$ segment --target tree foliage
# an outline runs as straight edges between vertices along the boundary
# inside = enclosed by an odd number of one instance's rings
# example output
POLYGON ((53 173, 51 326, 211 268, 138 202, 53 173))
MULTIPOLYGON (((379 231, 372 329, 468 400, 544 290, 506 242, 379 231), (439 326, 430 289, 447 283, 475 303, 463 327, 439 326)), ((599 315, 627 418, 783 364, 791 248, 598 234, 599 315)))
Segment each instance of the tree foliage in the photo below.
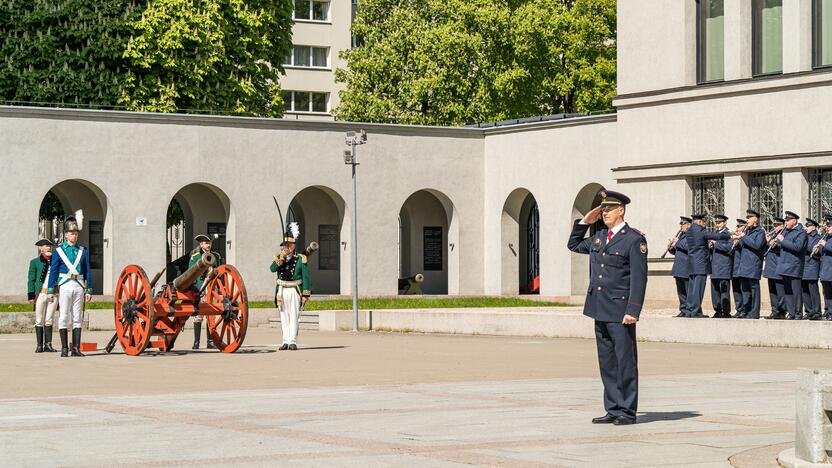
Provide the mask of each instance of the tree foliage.
POLYGON ((0 100, 84 104, 95 106, 122 106, 129 109, 168 112, 187 109, 273 116, 282 114, 282 102, 278 81, 283 59, 291 48, 292 0, 0 0, 0 60, 0 100))
POLYGON ((616 3, 612 0, 363 0, 352 33, 362 38, 361 46, 342 52, 349 68, 336 70, 336 79, 347 84, 335 115, 344 120, 428 124, 461 124, 564 112, 569 113, 608 109, 615 91, 616 3))

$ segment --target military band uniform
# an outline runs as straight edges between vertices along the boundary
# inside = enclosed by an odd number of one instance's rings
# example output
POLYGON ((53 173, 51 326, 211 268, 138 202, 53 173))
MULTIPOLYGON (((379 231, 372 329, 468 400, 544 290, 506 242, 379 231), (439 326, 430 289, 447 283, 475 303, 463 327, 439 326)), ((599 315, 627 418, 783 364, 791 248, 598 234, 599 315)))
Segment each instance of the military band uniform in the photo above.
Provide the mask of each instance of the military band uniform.
MULTIPOLYGON (((194 342, 192 349, 199 349, 201 334, 202 324, 204 317, 200 315, 193 316, 194 342)), ((200 261, 205 252, 203 251, 201 247, 197 247, 192 253, 189 260, 188 269, 200 261)), ((209 328, 209 324, 205 320, 206 338, 206 348, 211 349, 215 348, 209 328)), ((198 277, 193 287, 196 291, 200 291, 208 274, 208 270, 198 277)), ((214 258, 214 262, 212 266, 215 268, 221 265, 221 256, 216 251, 210 251, 214 258)), ((210 238, 203 234, 194 237, 197 242, 207 241, 210 242, 210 238)))
MULTIPOLYGON (((647 281, 647 244, 643 235, 623 222, 611 229, 605 228, 590 237, 585 237, 590 226, 576 219, 567 245, 570 251, 590 255, 590 282, 585 301, 583 314, 594 319, 596 340, 600 372, 604 388, 604 404, 607 414, 592 421, 599 423, 630 424, 635 423, 638 403, 638 381, 636 323, 624 324, 625 315, 639 317, 643 305, 647 281)), ((625 195, 607 191, 601 205, 608 201, 622 200, 620 205, 629 202, 625 195)))
MULTIPOLYGON (((686 239, 688 248, 689 270, 688 308, 688 317, 705 317, 702 311, 702 305, 707 277, 711 272, 711 259, 708 241, 730 241, 730 232, 709 232, 701 225, 693 223, 688 230, 686 239)), ((692 219, 697 220, 703 219, 702 215, 694 215, 692 219)))
MULTIPOLYGON (((712 251, 711 270, 711 298, 715 313, 713 317, 720 318, 726 318, 731 316, 731 304, 730 289, 733 265, 731 250, 733 243, 730 239, 715 241, 712 251)), ((718 232, 726 234, 730 237, 730 229, 724 228, 718 232)))
MULTIPOLYGON (((734 305, 736 312, 733 318, 744 318, 742 287, 741 288, 742 280, 739 276, 742 244, 736 239, 732 244, 731 256, 732 262, 732 270, 731 287, 734 300, 734 305)), ((737 228, 745 226, 746 220, 737 218, 737 228)))
POLYGON ((782 277, 777 274, 777 269, 780 252, 780 248, 776 245, 770 248, 768 252, 765 256, 765 262, 763 276, 767 279, 771 306, 771 310, 770 319, 777 319, 784 318, 786 314, 784 287, 782 277))
MULTIPOLYGON (((36 352, 53 352, 57 351, 52 347, 53 319, 59 301, 49 301, 47 296, 51 256, 40 255, 30 261, 28 272, 27 290, 28 300, 33 302, 35 316, 36 352)), ((54 245, 49 240, 41 239, 35 245, 39 247, 43 245, 54 245)))
MULTIPOLYGON (((807 242, 805 251, 804 266, 801 286, 802 300, 806 314, 809 320, 819 320, 821 317, 821 312, 820 295, 818 285, 820 261, 819 256, 813 255, 814 248, 819 242, 821 237, 816 228, 813 232, 807 234, 807 242)), ((818 224, 813 220, 807 218, 806 223, 817 227, 818 224)))
MULTIPOLYGON (((820 258, 819 277, 822 287, 824 301, 824 320, 832 320, 832 309, 829 308, 832 301, 832 242, 827 242, 820 250, 820 258)), ((832 223, 832 215, 826 218, 826 223, 832 223)))
POLYGON ((739 243, 739 268, 736 275, 740 280, 740 285, 742 293, 742 318, 759 319, 760 305, 760 280, 762 272, 763 255, 767 247, 763 230, 758 224, 753 227, 746 229, 739 243))
POLYGON ((690 266, 688 258, 688 252, 687 235, 685 232, 681 232, 678 237, 678 241, 668 249, 669 254, 674 255, 674 259, 671 273, 674 278, 679 302, 679 317, 689 316, 688 305, 688 296, 690 272, 690 266))
POLYGON ((788 314, 786 319, 802 319, 802 281, 807 237, 805 232, 800 224, 796 224, 792 229, 784 228, 780 234, 785 238, 781 241, 777 240, 776 245, 780 246, 781 252, 778 262, 777 273, 783 278, 785 298, 788 314))
POLYGON ((291 253, 285 256, 275 255, 270 266, 270 271, 277 274, 277 284, 275 292, 275 303, 280 310, 283 345, 295 349, 299 328, 299 320, 302 303, 302 298, 309 298, 311 294, 311 286, 306 254, 291 253))

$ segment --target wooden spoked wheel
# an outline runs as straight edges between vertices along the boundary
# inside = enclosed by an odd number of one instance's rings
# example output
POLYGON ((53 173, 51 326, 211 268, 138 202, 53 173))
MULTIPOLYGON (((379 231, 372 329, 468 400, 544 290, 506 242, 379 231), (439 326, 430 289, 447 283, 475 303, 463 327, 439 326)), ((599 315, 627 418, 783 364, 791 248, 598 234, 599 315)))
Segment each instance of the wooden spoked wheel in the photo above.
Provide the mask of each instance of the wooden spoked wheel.
POLYGON ((116 284, 114 313, 116 332, 119 342, 127 355, 137 355, 143 352, 149 343, 153 326, 152 320, 153 314, 152 310, 153 305, 148 278, 144 270, 136 265, 128 265, 122 272, 116 284))
POLYGON ((223 311, 218 315, 207 315, 209 332, 217 349, 227 353, 232 353, 239 349, 243 343, 247 328, 248 318, 248 304, 246 290, 240 274, 236 268, 226 264, 218 267, 216 276, 208 286, 205 300, 214 310, 223 311))

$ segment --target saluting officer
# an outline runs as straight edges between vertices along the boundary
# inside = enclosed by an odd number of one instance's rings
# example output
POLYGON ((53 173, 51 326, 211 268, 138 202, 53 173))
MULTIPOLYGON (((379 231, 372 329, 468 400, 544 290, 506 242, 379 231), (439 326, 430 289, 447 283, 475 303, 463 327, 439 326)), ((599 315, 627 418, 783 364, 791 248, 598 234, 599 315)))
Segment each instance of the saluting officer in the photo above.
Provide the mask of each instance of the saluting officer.
POLYGON ((740 285, 742 292, 743 309, 741 318, 752 319, 759 319, 760 305, 760 292, 759 283, 761 278, 763 257, 766 248, 764 231, 758 224, 760 215, 756 210, 747 209, 746 226, 743 232, 731 237, 739 240, 740 252, 739 260, 740 266, 737 275, 740 279, 740 285))
POLYGON ((36 353, 47 352, 56 352, 52 345, 53 316, 58 304, 57 301, 49 301, 46 294, 48 289, 49 275, 52 253, 53 243, 47 239, 40 239, 35 244, 39 249, 39 255, 30 261, 28 273, 28 286, 27 290, 29 303, 33 305, 35 313, 36 353))
POLYGON ((777 272, 783 279, 786 305, 788 313, 786 319, 791 320, 802 320, 802 280, 807 240, 806 233, 798 222, 799 216, 794 212, 786 211, 784 229, 775 237, 774 244, 780 246, 781 250, 777 272))
MULTIPOLYGON (((219 253, 211 251, 212 245, 212 241, 210 237, 204 234, 197 234, 194 239, 200 245, 193 250, 189 262, 189 268, 196 264, 202 257, 206 253, 210 252, 215 260, 213 266, 210 268, 198 278, 194 286, 198 291, 202 289, 203 283, 212 270, 221 264, 221 259, 219 253)), ((193 317, 194 342, 192 348, 195 350, 199 349, 200 343, 202 324, 204 317, 198 315, 193 317)), ((207 321, 205 321, 206 327, 206 348, 211 350, 215 348, 207 321)))
POLYGON ((767 280, 771 306, 771 312, 767 319, 785 319, 786 313, 784 287, 782 277, 777 273, 777 269, 780 252, 780 247, 776 244, 772 246, 771 243, 776 235, 783 229, 785 220, 776 216, 774 219, 774 228, 771 234, 766 233, 766 240, 770 247, 765 256, 765 262, 763 275, 767 280))
POLYGON ((832 242, 827 242, 828 236, 832 234, 832 215, 826 214, 824 230, 825 228, 826 237, 818 242, 821 247, 820 252, 821 254, 819 278, 822 286, 824 299, 824 319, 832 322, 832 310, 830 310, 830 302, 832 302, 832 242))
POLYGON ((728 235, 727 239, 710 241, 712 255, 711 266, 711 290, 712 302, 715 312, 712 318, 731 318, 730 284, 731 283, 733 263, 731 253, 732 242, 730 239, 730 231, 726 226, 728 218, 722 214, 714 215, 716 233, 728 235))
POLYGON ((730 241, 730 233, 714 232, 708 232, 705 228, 704 214, 693 214, 692 223, 687 232, 687 240, 690 276, 688 294, 688 317, 698 318, 707 317, 702 311, 702 305, 707 277, 711 270, 711 263, 709 241, 730 241))
POLYGON ((689 315, 688 306, 688 296, 690 272, 690 267, 688 257, 688 247, 686 237, 692 222, 691 218, 684 216, 680 216, 679 229, 679 233, 675 238, 670 240, 668 247, 668 252, 674 256, 674 260, 671 273, 675 280, 679 304, 679 314, 675 317, 686 317, 689 315))
MULTIPOLYGON (((743 308, 743 298, 741 284, 741 279, 739 276, 741 257, 741 251, 742 247, 738 238, 732 241, 731 253, 732 265, 732 273, 731 286, 736 312, 733 318, 744 318, 745 314, 743 308)), ((746 219, 736 218, 737 225, 735 233, 740 234, 745 230, 746 224, 746 219)))
POLYGON ((584 314, 594 319, 596 341, 601 378, 604 386, 604 403, 606 414, 591 421, 596 424, 607 423, 626 425, 635 423, 638 399, 638 380, 636 326, 643 304, 647 281, 647 242, 640 232, 626 224, 624 217, 629 198, 621 193, 609 191, 600 191, 601 205, 593 209, 581 220, 575 220, 568 243, 570 251, 590 255, 590 284, 585 301, 584 314), (606 228, 598 231, 593 237, 585 238, 587 230, 602 217, 606 228))
POLYGON ((817 221, 810 218, 806 218, 805 229, 807 236, 807 243, 806 247, 802 280, 802 299, 808 320, 821 320, 820 297, 818 285, 820 261, 819 250, 815 248, 819 242, 821 237, 817 231, 818 225, 817 221))

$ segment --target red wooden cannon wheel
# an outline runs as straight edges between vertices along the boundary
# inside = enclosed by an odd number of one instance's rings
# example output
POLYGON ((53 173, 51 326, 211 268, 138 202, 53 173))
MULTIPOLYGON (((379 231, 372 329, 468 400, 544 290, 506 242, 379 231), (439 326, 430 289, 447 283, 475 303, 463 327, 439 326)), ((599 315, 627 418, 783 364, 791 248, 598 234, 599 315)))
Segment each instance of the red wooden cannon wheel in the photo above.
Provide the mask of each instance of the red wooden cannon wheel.
POLYGON ((213 315, 207 316, 208 322, 208 328, 215 346, 220 350, 227 353, 232 353, 239 349, 243 342, 247 328, 248 318, 248 307, 247 294, 241 276, 235 267, 226 264, 218 267, 216 276, 207 287, 206 302, 218 310, 225 310, 219 315, 213 315))
POLYGON ((136 265, 128 265, 122 272, 117 282, 115 293, 114 312, 116 331, 119 341, 126 354, 131 355, 137 355, 143 352, 149 343, 153 326, 152 320, 153 314, 153 303, 148 278, 144 270, 136 265))

